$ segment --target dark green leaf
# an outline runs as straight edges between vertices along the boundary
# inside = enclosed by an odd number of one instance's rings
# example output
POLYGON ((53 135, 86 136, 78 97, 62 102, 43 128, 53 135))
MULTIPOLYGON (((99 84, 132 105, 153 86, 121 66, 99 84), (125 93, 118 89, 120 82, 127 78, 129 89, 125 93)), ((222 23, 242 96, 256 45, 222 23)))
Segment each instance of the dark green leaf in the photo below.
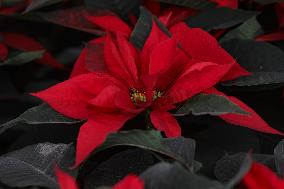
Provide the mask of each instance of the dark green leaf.
MULTIPOLYGON (((93 189, 99 186, 111 186, 115 184, 126 176, 130 173, 137 175, 141 174, 147 168, 154 164, 155 160, 151 153, 147 151, 141 149, 135 148, 137 149, 130 149, 118 152, 106 159, 104 158, 103 162, 93 168, 88 167, 92 172, 87 171, 84 181, 84 189, 93 189)), ((92 160, 97 162, 97 159, 92 160)))
POLYGON ((25 13, 39 9, 44 7, 58 3, 64 1, 62 0, 32 0, 31 2, 24 12, 25 13))
POLYGON ((240 166, 239 170, 231 180, 225 184, 225 189, 231 189, 235 186, 240 183, 245 174, 249 171, 252 163, 253 162, 250 154, 248 154, 242 162, 241 166, 240 166))
POLYGON ((246 40, 253 39, 259 35, 263 34, 264 32, 262 29, 262 27, 257 20, 256 17, 254 17, 243 23, 243 24, 232 30, 227 33, 221 38, 220 42, 223 42, 227 40, 236 39, 242 39, 246 40))
POLYGON ((95 153, 114 147, 121 146, 130 146, 152 151, 166 156, 178 161, 182 163, 183 165, 188 166, 188 165, 187 161, 183 159, 180 155, 176 154, 164 145, 162 143, 163 139, 160 133, 160 132, 152 130, 146 130, 148 131, 140 130, 133 130, 129 131, 124 131, 114 134, 109 135, 104 144, 95 151, 95 153))
POLYGON ((154 19, 155 22, 161 30, 169 36, 171 35, 165 26, 158 20, 156 16, 152 15, 148 10, 143 7, 140 7, 140 15, 131 35, 129 41, 136 47, 140 49, 142 49, 150 33, 152 28, 152 23, 154 19))
POLYGON ((54 167, 56 164, 61 167, 65 167, 66 168, 72 165, 74 156, 74 150, 72 146, 73 145, 61 144, 42 143, 36 145, 28 146, 22 149, 12 152, 0 157, 0 181, 9 186, 16 187, 36 186, 40 186, 50 188, 58 188, 56 180, 54 173, 54 167))
POLYGON ((54 110, 48 105, 46 104, 42 104, 42 105, 35 107, 31 108, 15 119, 8 122, 0 126, 0 134, 4 132, 5 130, 18 125, 25 124, 23 123, 30 125, 51 124, 72 124, 81 123, 79 122, 81 121, 72 119, 65 117, 54 110))
POLYGON ((280 49, 268 43, 262 42, 257 42, 250 40, 241 40, 235 39, 222 43, 223 48, 224 48, 237 60, 240 65, 252 73, 251 76, 242 77, 235 80, 224 83, 224 85, 229 86, 235 85, 236 86, 251 86, 273 84, 284 84, 284 52, 280 49))
POLYGON ((275 160, 277 171, 279 175, 283 175, 284 173, 284 140, 283 140, 275 147, 274 152, 275 160))
POLYGON ((140 10, 140 15, 131 35, 129 41, 136 47, 140 49, 142 49, 151 31, 152 27, 152 16, 150 12, 149 11, 142 7, 140 10))
POLYGON ((196 143, 193 139, 181 137, 177 137, 179 138, 166 138, 162 140, 162 144, 168 147, 171 151, 180 156, 185 160, 188 166, 189 167, 190 167, 194 164, 195 152, 196 143))
POLYGON ((212 94, 199 94, 190 99, 177 111, 175 115, 178 116, 183 116, 191 113, 194 115, 203 115, 207 114, 215 116, 229 113, 246 114, 248 113, 242 109, 238 106, 225 97, 223 96, 212 94))
MULTIPOLYGON (((216 162, 216 165, 214 169, 214 173, 217 179, 223 182, 228 182, 236 176, 242 166, 243 162, 246 161, 247 155, 249 154, 242 152, 231 155, 226 155, 216 162)), ((266 165, 275 170, 275 161, 273 155, 263 154, 253 154, 251 158, 255 161, 266 165)))
POLYGON ((222 184, 219 183, 215 181, 210 180, 206 178, 192 173, 184 169, 178 164, 177 163, 170 165, 172 164, 164 163, 160 163, 148 169, 143 173, 141 175, 145 182, 145 189, 155 189, 159 188, 164 189, 221 189, 223 188, 222 184))
POLYGON ((138 0, 111 0, 106 1, 98 0, 84 0, 86 7, 95 10, 110 10, 118 14, 123 17, 126 17, 129 13, 135 9, 138 9, 140 1, 138 0))
POLYGON ((6 60, 2 62, 0 62, 0 66, 16 66, 25 64, 35 60, 40 59, 43 55, 44 51, 32 51, 30 52, 23 52, 18 54, 14 56, 9 58, 6 60))
POLYGON ((214 3, 209 0, 197 0, 199 1, 195 0, 155 0, 163 3, 174 4, 172 5, 182 6, 190 8, 199 9, 205 9, 210 8, 215 6, 215 3, 214 3))
POLYGON ((219 29, 223 29, 231 27, 240 24, 244 22, 252 17, 256 16, 259 12, 251 11, 247 11, 239 9, 231 9, 223 7, 219 8, 216 8, 210 9, 203 11, 195 16, 190 16, 185 22, 191 27, 203 28, 204 29, 208 31, 219 29))

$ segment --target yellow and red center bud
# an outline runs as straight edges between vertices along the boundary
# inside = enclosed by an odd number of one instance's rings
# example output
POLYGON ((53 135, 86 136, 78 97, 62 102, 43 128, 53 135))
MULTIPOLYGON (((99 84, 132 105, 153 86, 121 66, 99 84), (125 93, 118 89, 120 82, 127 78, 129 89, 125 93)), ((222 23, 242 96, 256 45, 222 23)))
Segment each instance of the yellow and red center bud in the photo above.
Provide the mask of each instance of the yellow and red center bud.
MULTIPOLYGON (((135 90, 134 88, 130 90, 130 97, 133 103, 136 104, 146 103, 147 101, 147 96, 149 99, 149 96, 145 94, 147 93, 143 91, 140 91, 136 89, 135 90)), ((153 91, 152 95, 152 99, 153 101, 161 97, 162 97, 163 93, 159 91, 155 90, 156 91, 153 91)))

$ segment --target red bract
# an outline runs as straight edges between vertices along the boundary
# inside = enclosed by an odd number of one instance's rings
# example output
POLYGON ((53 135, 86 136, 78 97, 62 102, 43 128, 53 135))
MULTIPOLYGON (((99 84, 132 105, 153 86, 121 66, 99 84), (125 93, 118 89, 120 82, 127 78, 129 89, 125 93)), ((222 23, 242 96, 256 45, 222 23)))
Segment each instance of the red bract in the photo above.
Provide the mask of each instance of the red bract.
MULTIPOLYGON (((130 174, 130 175, 127 176, 122 180, 112 187, 114 189, 142 189, 144 188, 144 184, 142 180, 138 177, 130 174)), ((58 168, 55 169, 55 170, 58 181, 60 188, 61 189, 77 189, 79 188, 76 183, 75 179, 58 168)))
POLYGON ((242 181, 242 183, 246 189, 279 189, 284 188, 284 180, 280 178, 271 170, 267 167, 261 164, 257 163, 253 163, 249 171, 245 176, 242 181))
MULTIPOLYGON (((106 36, 93 41, 84 49, 75 66, 72 78, 34 95, 51 105, 54 109, 66 116, 79 119, 87 119, 86 123, 81 127, 77 141, 76 165, 80 164, 91 152, 103 143, 109 133, 116 132, 122 128, 125 122, 144 111, 150 112, 150 120, 155 128, 166 133, 166 137, 176 137, 181 135, 181 130, 176 120, 168 111, 175 109, 175 105, 211 88, 220 81, 225 81, 250 74, 239 66, 233 58, 219 46, 218 42, 206 32, 200 29, 190 29, 183 23, 177 24, 169 30, 173 36, 169 37, 161 31, 154 21, 152 30, 142 50, 138 50, 129 42, 125 34, 119 32, 115 34, 108 32, 106 36), (91 59, 88 54, 92 55, 91 59)), ((224 115, 223 119, 231 123, 270 133, 281 133, 269 127, 253 110, 237 100, 230 99, 247 111, 250 115, 224 115)))
MULTIPOLYGON (((64 66, 57 61, 41 44, 32 38, 26 35, 20 33, 10 32, 0 32, 1 41, 3 46, 5 45, 6 47, 5 47, 7 50, 7 47, 19 50, 22 51, 39 51, 43 50, 44 52, 43 57, 40 59, 36 61, 41 64, 45 64, 51 66, 55 68, 63 68, 64 66)), ((1 54, 0 56, 0 61, 1 59, 1 54)), ((4 56, 7 57, 7 56, 8 55, 4 56)), ((1 46, 0 48, 1 50, 1 46)))

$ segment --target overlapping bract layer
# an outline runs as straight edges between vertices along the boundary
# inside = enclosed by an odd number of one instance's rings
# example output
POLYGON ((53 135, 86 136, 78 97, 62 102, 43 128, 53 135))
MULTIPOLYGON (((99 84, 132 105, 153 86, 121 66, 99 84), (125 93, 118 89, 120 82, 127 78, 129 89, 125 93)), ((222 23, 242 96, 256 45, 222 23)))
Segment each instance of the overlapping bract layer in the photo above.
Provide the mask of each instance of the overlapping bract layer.
MULTIPOLYGON (((181 22, 175 24, 169 28, 171 36, 164 33, 154 20, 151 31, 142 49, 137 49, 128 40, 131 31, 124 22, 116 18, 114 27, 123 29, 114 33, 115 29, 106 23, 100 24, 107 32, 105 36, 91 41, 83 51, 75 65, 71 78, 44 91, 33 94, 49 104, 56 110, 66 116, 79 119, 87 119, 86 123, 81 127, 77 142, 76 166, 80 164, 91 152, 103 143, 109 133, 116 132, 122 128, 125 122, 146 110, 150 112, 150 120, 155 128, 165 133, 167 137, 181 136, 181 130, 176 120, 168 111, 175 109, 175 105, 184 101, 200 93, 214 93, 220 95, 225 95, 212 88, 219 82, 233 79, 250 74, 240 66, 225 50, 221 48, 216 40, 202 29, 191 29, 181 22)), ((233 124, 245 126, 262 132, 282 134, 272 128, 256 114, 253 110, 237 99, 228 97, 234 103, 238 105, 249 113, 248 115, 230 114, 220 116, 225 120, 233 124)), ((100 22, 100 19, 92 19, 93 22, 100 22)))

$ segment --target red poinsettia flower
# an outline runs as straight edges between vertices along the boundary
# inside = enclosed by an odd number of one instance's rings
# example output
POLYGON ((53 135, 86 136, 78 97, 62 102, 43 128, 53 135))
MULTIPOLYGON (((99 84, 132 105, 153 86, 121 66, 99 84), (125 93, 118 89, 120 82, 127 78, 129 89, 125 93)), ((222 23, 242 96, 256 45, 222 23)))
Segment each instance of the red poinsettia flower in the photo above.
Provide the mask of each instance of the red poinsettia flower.
MULTIPOLYGON (((183 23, 176 24, 169 30, 173 36, 169 37, 161 31, 154 21, 152 30, 142 50, 136 48, 128 41, 128 37, 123 32, 109 33, 104 37, 94 40, 81 54, 75 66, 72 78, 34 95, 51 105, 54 109, 66 116, 79 119, 87 119, 86 123, 81 127, 77 141, 76 165, 80 164, 91 152, 103 143, 109 133, 116 132, 121 129, 126 121, 145 111, 150 111, 150 120, 155 128, 166 133, 167 137, 181 136, 181 130, 176 120, 168 111, 174 109, 176 104, 184 101, 201 92, 206 92, 220 81, 229 80, 250 74, 239 66, 236 62, 226 51, 222 49, 214 38, 201 29, 190 29, 183 23)), ((261 119, 254 111, 238 100, 232 97, 227 97, 250 113, 249 115, 229 114, 220 117, 231 123, 248 127, 257 130, 270 133, 280 134, 261 119)), ((221 93, 211 89, 210 93, 221 93)))
MULTIPOLYGON (((112 189, 142 189, 144 188, 144 184, 142 180, 138 177, 134 175, 131 174, 127 176, 122 180, 112 187, 112 189)), ((61 189, 79 189, 79 188, 76 183, 75 179, 58 168, 55 169, 55 170, 58 181, 60 188, 61 189)))
POLYGON ((44 64, 48 65, 55 68, 63 68, 64 66, 57 61, 41 44, 34 39, 26 35, 20 33, 12 32, 0 32, 0 61, 2 61, 6 59, 8 55, 8 48, 10 48, 26 52, 31 51, 44 51, 44 53, 41 59, 37 60, 37 63, 44 64))
POLYGON ((267 167, 259 163, 253 163, 249 171, 244 177, 242 181, 242 185, 247 189, 279 189, 284 188, 284 180, 280 178, 271 170, 267 167))

